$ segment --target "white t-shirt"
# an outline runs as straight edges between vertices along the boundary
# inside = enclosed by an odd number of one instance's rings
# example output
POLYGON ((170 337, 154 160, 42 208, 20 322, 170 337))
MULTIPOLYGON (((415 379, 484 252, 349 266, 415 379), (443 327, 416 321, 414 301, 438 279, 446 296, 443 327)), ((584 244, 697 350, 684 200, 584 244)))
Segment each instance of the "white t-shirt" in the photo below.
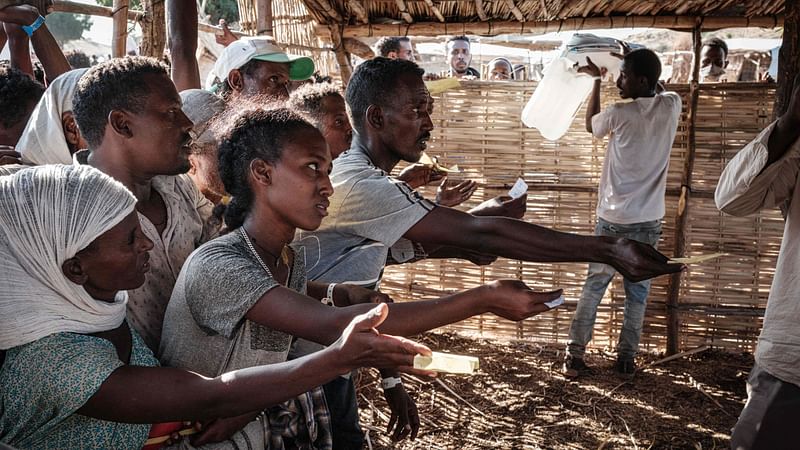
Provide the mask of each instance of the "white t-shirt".
POLYGON ((619 224, 629 224, 662 219, 665 213, 665 201, 664 197, 670 153, 681 111, 681 99, 675 92, 664 92, 653 97, 640 97, 630 102, 614 104, 592 118, 593 136, 600 138, 609 135, 608 146, 603 165, 598 194, 597 216, 607 221, 619 224))

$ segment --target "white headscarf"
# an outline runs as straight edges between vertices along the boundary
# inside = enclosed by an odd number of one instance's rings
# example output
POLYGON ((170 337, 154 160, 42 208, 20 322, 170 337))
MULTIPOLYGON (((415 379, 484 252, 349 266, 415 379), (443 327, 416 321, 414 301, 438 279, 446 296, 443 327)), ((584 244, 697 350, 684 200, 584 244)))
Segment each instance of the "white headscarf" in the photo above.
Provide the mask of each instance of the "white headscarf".
POLYGON ((127 293, 120 290, 113 303, 93 299, 82 286, 72 282, 62 273, 62 264, 85 248, 99 236, 119 223, 134 210, 136 199, 123 185, 94 168, 84 165, 48 165, 21 170, 13 175, 0 177, 0 288, 0 350, 25 344, 58 332, 92 333, 112 329, 120 325, 125 317, 127 293))
POLYGON ((72 164, 72 157, 67 144, 62 123, 62 114, 73 110, 73 96, 80 78, 88 69, 77 69, 65 73, 55 79, 48 87, 43 96, 37 104, 16 146, 22 157, 24 163, 32 165, 55 164, 72 164))

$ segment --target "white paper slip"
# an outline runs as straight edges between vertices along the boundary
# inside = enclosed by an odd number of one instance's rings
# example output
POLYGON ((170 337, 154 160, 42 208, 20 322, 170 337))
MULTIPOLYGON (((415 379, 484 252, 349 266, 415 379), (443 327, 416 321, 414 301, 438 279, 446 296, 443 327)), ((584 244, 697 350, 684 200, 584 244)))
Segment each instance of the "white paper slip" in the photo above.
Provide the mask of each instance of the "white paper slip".
POLYGON ((690 257, 686 257, 672 258, 667 262, 673 263, 692 264, 699 263, 713 259, 715 259, 727 255, 724 253, 713 253, 715 254, 699 255, 690 257))
POLYGON ((557 298, 549 302, 546 302, 545 305, 550 309, 552 309, 564 303, 565 300, 563 295, 562 295, 557 298))
POLYGON ((518 178, 515 183, 509 191, 508 195, 514 199, 518 198, 526 194, 528 187, 526 183, 522 178, 518 178))
POLYGON ((418 369, 457 374, 473 374, 479 367, 479 362, 478 358, 469 356, 450 354, 437 352, 433 352, 431 356, 415 355, 413 368, 418 369))

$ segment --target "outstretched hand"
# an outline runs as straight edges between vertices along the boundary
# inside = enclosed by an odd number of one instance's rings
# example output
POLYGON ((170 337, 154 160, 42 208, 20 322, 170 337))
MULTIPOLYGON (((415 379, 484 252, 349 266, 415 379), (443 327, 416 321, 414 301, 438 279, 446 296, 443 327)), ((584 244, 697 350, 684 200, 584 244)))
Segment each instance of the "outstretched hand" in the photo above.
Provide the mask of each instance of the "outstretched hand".
POLYGON ((499 216, 520 219, 525 215, 527 204, 527 193, 515 199, 506 195, 495 197, 480 204, 468 212, 476 216, 499 216))
POLYGON ((536 292, 532 290, 524 283, 518 280, 497 280, 484 286, 488 310, 493 313, 508 320, 519 321, 551 309, 544 304, 556 299, 564 293, 562 289, 546 292, 536 292))
POLYGON ((614 256, 610 264, 626 278, 630 281, 637 282, 652 278, 658 276, 671 273, 675 273, 685 270, 686 266, 682 264, 668 262, 669 259, 651 246, 637 241, 623 238, 616 238, 617 240, 614 246, 614 256))
POLYGON ((445 177, 437 189, 436 198, 436 203, 442 206, 453 207, 462 203, 471 197, 474 193, 478 186, 476 182, 472 180, 467 180, 460 182, 452 181, 445 177))
POLYGON ((392 388, 384 390, 384 396, 390 408, 391 414, 387 429, 387 433, 391 433, 392 440, 399 441, 408 437, 412 440, 416 439, 420 426, 420 420, 417 407, 415 402, 408 394, 401 383, 392 388))
POLYGON ((419 188, 433 182, 439 181, 444 177, 443 173, 437 171, 431 166, 419 163, 414 163, 403 169, 397 177, 400 180, 405 182, 413 189, 419 188))
POLYGON ((225 20, 220 18, 218 25, 221 29, 215 33, 215 39, 216 43, 224 47, 228 46, 239 39, 229 28, 225 20))
POLYGON ((418 354, 429 356, 432 352, 428 347, 405 338, 381 334, 375 329, 387 318, 389 311, 388 306, 382 303, 364 314, 357 316, 352 320, 339 339, 332 346, 338 354, 337 360, 343 363, 346 367, 345 373, 360 367, 393 368, 402 371, 428 376, 435 376, 435 372, 413 369, 413 357, 418 354))

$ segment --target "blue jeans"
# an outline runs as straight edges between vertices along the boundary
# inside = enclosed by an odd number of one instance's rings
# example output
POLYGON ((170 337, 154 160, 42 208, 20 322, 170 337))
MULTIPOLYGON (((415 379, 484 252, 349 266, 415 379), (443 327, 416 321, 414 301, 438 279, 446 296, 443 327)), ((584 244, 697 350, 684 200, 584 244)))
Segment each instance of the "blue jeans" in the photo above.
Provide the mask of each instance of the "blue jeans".
MULTIPOLYGON (((599 263, 590 263, 587 278, 570 328, 567 353, 575 358, 583 358, 586 346, 591 339, 597 313, 597 309, 616 271, 612 266, 599 263)), ((626 295, 622 328, 617 348, 618 360, 631 360, 635 357, 640 339, 646 307, 646 300, 650 287, 650 280, 634 283, 624 278, 624 287, 626 295)), ((605 236, 622 237, 642 242, 655 247, 661 235, 661 220, 629 224, 614 224, 599 218, 595 230, 595 236, 605 236)))

